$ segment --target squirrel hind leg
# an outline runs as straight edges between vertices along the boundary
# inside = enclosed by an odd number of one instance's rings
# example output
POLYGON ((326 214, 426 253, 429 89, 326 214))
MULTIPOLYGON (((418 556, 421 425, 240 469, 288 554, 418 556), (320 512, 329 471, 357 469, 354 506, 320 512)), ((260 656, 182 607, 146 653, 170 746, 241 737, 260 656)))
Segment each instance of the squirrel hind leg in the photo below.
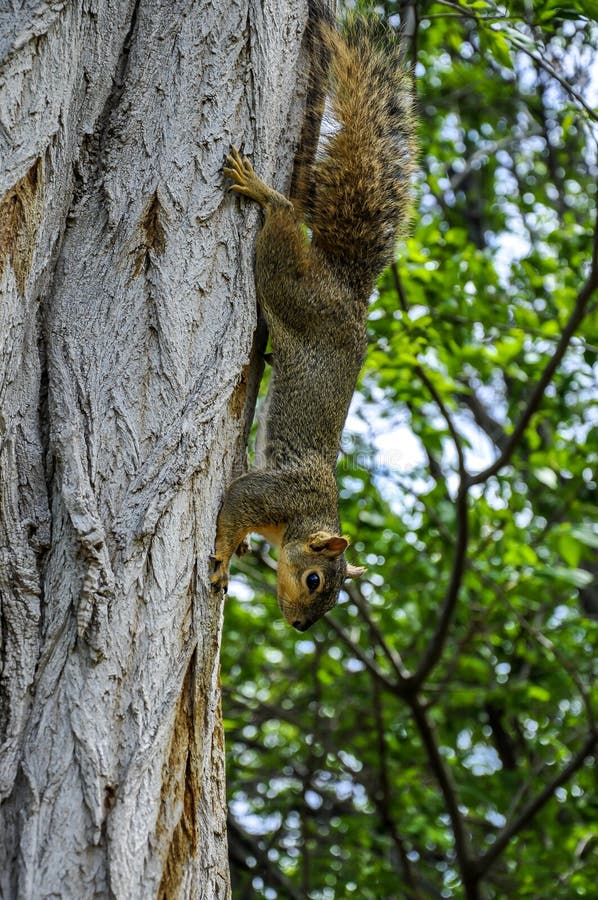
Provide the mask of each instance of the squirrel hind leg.
POLYGON ((256 174, 251 163, 246 157, 241 155, 237 148, 233 146, 230 153, 226 158, 226 164, 223 168, 224 174, 234 182, 230 189, 253 200, 264 208, 271 206, 283 206, 292 208, 291 202, 281 194, 270 187, 256 174))

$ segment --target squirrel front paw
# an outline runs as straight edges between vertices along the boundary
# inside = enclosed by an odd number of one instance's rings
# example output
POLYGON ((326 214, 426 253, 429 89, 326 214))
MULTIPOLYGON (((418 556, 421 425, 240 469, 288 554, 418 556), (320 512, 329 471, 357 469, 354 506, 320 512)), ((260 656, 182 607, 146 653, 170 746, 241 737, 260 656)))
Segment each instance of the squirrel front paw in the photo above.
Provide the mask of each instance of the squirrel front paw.
POLYGON ((229 579, 227 569, 222 558, 217 556, 210 556, 210 579, 211 587, 214 592, 219 592, 221 591, 226 594, 228 590, 228 583, 229 579))

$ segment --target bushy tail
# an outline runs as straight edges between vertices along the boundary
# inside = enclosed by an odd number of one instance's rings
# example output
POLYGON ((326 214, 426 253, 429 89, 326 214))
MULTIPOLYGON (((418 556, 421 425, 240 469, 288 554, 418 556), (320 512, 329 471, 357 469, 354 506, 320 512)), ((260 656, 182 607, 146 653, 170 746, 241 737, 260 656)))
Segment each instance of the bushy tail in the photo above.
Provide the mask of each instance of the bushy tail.
POLYGON ((301 149, 298 156, 293 187, 294 198, 312 232, 312 241, 332 263, 345 269, 350 279, 365 287, 392 261, 398 236, 409 215, 412 174, 416 152, 413 91, 410 76, 403 63, 400 41, 396 33, 376 18, 348 17, 338 31, 320 0, 310 0, 312 17, 308 34, 311 45, 313 71, 301 149), (318 145, 318 128, 325 94, 328 100, 318 145))

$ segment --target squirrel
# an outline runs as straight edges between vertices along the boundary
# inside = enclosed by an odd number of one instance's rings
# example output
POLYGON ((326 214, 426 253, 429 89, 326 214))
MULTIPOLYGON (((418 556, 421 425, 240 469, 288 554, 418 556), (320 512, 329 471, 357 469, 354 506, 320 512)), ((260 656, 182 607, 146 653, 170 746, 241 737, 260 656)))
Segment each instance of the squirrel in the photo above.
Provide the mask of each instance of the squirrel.
POLYGON ((335 605, 344 580, 361 576, 366 569, 347 563, 344 554, 349 542, 340 532, 335 472, 341 434, 365 354, 368 303, 378 275, 393 259, 396 243, 408 217, 415 152, 413 92, 398 35, 376 18, 351 15, 338 27, 323 0, 310 0, 307 33, 312 66, 302 135, 289 199, 260 180, 248 159, 232 146, 223 171, 233 182, 231 189, 261 205, 266 217, 257 239, 255 271, 257 298, 268 327, 272 346, 272 375, 268 393, 263 465, 232 481, 219 515, 211 576, 213 589, 227 591, 230 557, 247 549, 246 534, 256 532, 279 549, 277 601, 286 621, 303 632, 335 605), (321 136, 320 125, 326 97, 333 115, 333 128, 321 136))

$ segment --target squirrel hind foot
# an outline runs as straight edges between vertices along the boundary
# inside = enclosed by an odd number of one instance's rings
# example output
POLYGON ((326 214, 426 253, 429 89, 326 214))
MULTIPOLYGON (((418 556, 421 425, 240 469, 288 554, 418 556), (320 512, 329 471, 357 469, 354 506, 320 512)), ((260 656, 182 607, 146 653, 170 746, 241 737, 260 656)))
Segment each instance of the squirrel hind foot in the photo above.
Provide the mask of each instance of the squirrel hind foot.
POLYGON ((212 591, 217 592, 222 591, 225 595, 228 591, 228 583, 229 579, 227 569, 222 558, 214 555, 210 556, 210 582, 212 591))
POLYGON ((226 164, 223 168, 224 174, 234 182, 230 190, 240 193, 256 202, 264 208, 272 205, 292 208, 291 202, 265 183, 255 172, 251 163, 246 156, 242 156, 236 147, 232 146, 230 154, 226 158, 226 164))

